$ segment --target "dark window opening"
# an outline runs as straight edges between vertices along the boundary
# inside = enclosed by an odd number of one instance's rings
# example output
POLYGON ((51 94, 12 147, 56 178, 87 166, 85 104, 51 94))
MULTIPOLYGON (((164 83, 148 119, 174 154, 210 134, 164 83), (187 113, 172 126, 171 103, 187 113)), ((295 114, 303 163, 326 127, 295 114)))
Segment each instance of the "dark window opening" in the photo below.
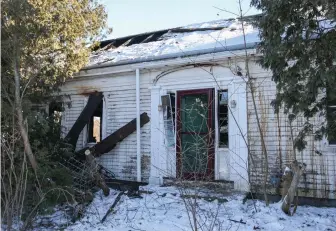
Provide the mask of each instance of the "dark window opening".
POLYGON ((335 145, 336 143, 336 97, 335 93, 332 90, 328 91, 327 89, 327 124, 328 124, 327 128, 328 134, 327 133, 329 144, 335 145))
POLYGON ((219 136, 219 147, 227 147, 228 145, 228 91, 226 90, 222 90, 218 92, 218 126, 219 132, 218 130, 219 136))
POLYGON ((102 123, 103 105, 103 99, 97 108, 94 112, 92 118, 91 116, 90 121, 87 127, 88 129, 87 143, 97 143, 101 141, 102 139, 102 123))
POLYGON ((54 120, 54 122, 59 123, 61 122, 62 116, 64 110, 62 102, 56 102, 54 101, 49 104, 49 111, 48 113, 50 118, 51 116, 54 120))

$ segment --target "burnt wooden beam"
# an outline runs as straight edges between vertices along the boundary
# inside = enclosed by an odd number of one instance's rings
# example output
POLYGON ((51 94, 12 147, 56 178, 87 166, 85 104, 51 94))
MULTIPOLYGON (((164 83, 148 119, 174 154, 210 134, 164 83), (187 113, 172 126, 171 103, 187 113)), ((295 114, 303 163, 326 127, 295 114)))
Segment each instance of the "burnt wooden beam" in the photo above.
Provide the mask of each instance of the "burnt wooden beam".
POLYGON ((168 32, 168 30, 164 30, 166 31, 156 32, 151 34, 146 38, 142 41, 138 43, 140 44, 141 43, 147 43, 155 41, 159 41, 157 40, 164 34, 168 32))
POLYGON ((228 27, 209 27, 207 28, 178 28, 170 29, 170 32, 175 33, 187 33, 199 31, 217 30, 221 30, 226 28, 228 27))
POLYGON ((75 149, 77 141, 81 132, 85 126, 89 123, 90 119, 94 113, 95 110, 97 109, 103 98, 103 96, 101 92, 96 92, 92 94, 89 97, 87 104, 68 133, 65 139, 67 142, 71 144, 75 149))
POLYGON ((149 34, 151 35, 147 36, 144 40, 139 43, 139 44, 142 43, 146 43, 152 39, 154 35, 155 34, 149 34))
MULTIPOLYGON (((91 153, 96 157, 98 157, 105 153, 109 152, 110 151, 120 142, 135 131, 136 131, 136 119, 134 119, 107 137, 97 144, 90 148, 85 148, 79 151, 78 154, 82 157, 85 151, 85 150, 90 149, 91 153)), ((140 116, 140 127, 144 126, 150 120, 147 114, 148 113, 142 113, 140 116)))
POLYGON ((128 46, 138 37, 133 37, 131 38, 121 45, 122 46, 128 46))
POLYGON ((131 194, 139 191, 139 187, 142 186, 148 185, 148 183, 142 182, 133 181, 123 180, 113 179, 109 178, 105 178, 106 185, 111 188, 116 190, 123 191, 127 191, 131 194))
MULTIPOLYGON (((92 147, 94 155, 95 156, 97 157, 112 150, 115 146, 125 138, 131 134, 135 131, 136 131, 136 119, 134 119, 107 137, 99 143, 92 147)), ((144 126, 145 124, 149 122, 149 118, 147 114, 148 113, 142 113, 140 116, 140 127, 144 126)))

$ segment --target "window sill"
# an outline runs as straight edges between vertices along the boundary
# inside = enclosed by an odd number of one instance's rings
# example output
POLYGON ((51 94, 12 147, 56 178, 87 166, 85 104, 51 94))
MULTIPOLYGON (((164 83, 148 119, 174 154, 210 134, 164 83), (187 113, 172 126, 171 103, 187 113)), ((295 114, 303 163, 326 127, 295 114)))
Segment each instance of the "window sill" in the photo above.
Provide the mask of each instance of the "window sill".
POLYGON ((98 143, 95 142, 89 142, 91 143, 86 143, 85 147, 92 147, 98 143))
POLYGON ((217 150, 220 151, 227 151, 230 149, 227 147, 218 147, 217 150))

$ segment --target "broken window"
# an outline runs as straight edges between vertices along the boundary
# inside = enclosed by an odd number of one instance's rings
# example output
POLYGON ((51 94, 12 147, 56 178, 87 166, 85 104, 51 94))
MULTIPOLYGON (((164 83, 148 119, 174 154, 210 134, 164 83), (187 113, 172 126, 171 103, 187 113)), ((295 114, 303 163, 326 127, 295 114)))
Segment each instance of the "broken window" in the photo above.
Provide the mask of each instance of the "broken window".
POLYGON ((222 90, 218 92, 218 124, 219 132, 218 130, 219 136, 219 147, 227 147, 228 145, 228 91, 226 90, 222 90))
POLYGON ((162 105, 164 121, 164 125, 166 133, 167 146, 170 147, 175 147, 175 93, 171 93, 166 95, 161 96, 162 105))
POLYGON ((336 145, 336 98, 335 94, 331 91, 327 91, 327 114, 328 132, 328 138, 329 144, 336 145), (332 95, 333 93, 334 95, 332 95))
POLYGON ((90 119, 89 123, 87 127, 88 134, 87 137, 87 142, 90 143, 97 143, 101 141, 102 139, 102 126, 103 104, 103 100, 102 100, 90 119))
POLYGON ((175 93, 171 93, 169 94, 170 98, 171 108, 170 113, 171 111, 170 117, 172 118, 173 124, 173 128, 175 131, 175 111, 176 113, 175 108, 175 93))

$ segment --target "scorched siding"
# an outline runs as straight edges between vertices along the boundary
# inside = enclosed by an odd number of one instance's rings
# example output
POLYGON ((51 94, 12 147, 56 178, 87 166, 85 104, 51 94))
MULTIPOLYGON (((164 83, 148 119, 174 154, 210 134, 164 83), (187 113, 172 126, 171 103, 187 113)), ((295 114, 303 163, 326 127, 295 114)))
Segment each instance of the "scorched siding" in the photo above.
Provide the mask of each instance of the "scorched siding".
MULTIPOLYGON (((75 81, 68 82, 64 87, 62 93, 70 95, 72 107, 65 111, 67 121, 64 123, 67 133, 85 106, 85 99, 90 91, 98 91, 103 93, 104 97, 104 103, 106 131, 105 137, 109 135, 135 118, 136 118, 136 95, 135 72, 117 75, 108 75, 86 79, 79 79, 75 81)), ((112 151, 101 156, 98 161, 105 167, 115 173, 118 179, 132 180, 136 180, 136 133, 134 132, 117 145, 112 151)), ((150 154, 150 122, 141 128, 141 152, 143 164, 142 169, 142 180, 147 181, 149 176, 149 166, 148 161, 150 154)), ((150 78, 140 75, 140 112, 146 112, 150 118, 150 78)), ((77 143, 77 150, 83 148, 85 144, 83 141, 83 131, 77 143)))

